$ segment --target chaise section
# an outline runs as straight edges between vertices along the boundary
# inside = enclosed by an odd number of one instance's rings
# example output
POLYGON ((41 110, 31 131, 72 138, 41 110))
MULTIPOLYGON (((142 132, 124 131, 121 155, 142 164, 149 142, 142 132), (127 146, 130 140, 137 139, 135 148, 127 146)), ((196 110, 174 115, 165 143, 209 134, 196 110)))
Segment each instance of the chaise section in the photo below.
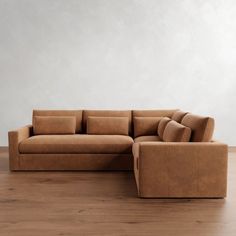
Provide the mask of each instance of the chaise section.
POLYGON ((140 197, 149 198, 203 198, 222 198, 226 196, 227 180, 227 158, 228 152, 226 144, 215 142, 184 143, 174 142, 140 142, 133 145, 134 165, 134 170, 136 181, 138 188, 138 193, 140 197))
POLYGON ((131 137, 122 135, 81 135, 40 135, 31 137, 22 141, 19 145, 19 152, 22 154, 84 154, 132 154, 132 148, 133 140, 131 137))

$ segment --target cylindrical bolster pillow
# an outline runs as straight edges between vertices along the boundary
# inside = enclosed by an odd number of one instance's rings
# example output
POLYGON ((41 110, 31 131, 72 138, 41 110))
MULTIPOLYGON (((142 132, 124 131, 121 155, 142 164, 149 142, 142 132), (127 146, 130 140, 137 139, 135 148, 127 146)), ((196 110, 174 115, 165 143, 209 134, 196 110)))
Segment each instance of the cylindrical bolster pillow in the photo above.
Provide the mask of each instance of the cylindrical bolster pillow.
POLYGON ((163 141, 168 142, 189 142, 191 137, 191 129, 183 125, 178 123, 178 122, 172 120, 167 124, 165 129, 164 132, 163 137, 163 141))
POLYGON ((195 115, 190 113, 186 115, 181 122, 181 124, 190 128, 191 128, 192 132, 191 142, 207 142, 211 141, 213 135, 214 129, 214 119, 210 117, 206 117, 195 115))
POLYGON ((76 117, 74 116, 34 116, 33 119, 33 131, 35 135, 39 135, 58 134, 75 134, 76 126, 76 117))
POLYGON ((89 116, 87 119, 87 134, 91 134, 110 135, 128 135, 129 129, 129 121, 128 117, 101 117, 89 116))
POLYGON ((158 136, 163 140, 163 135, 166 125, 172 120, 168 117, 163 117, 159 122, 158 126, 157 131, 158 136))

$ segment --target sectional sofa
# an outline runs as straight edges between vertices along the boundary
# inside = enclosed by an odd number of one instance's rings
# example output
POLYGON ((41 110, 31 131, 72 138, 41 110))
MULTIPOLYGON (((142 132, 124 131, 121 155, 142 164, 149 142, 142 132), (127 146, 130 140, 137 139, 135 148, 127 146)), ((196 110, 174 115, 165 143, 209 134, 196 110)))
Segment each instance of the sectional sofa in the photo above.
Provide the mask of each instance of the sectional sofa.
POLYGON ((175 109, 173 110, 125 110, 121 111, 115 110, 33 110, 32 124, 14 131, 9 131, 9 158, 11 171, 44 170, 133 170, 137 186, 139 196, 146 198, 222 198, 226 196, 227 186, 227 145, 216 141, 212 140, 214 128, 214 118, 204 117, 175 109))

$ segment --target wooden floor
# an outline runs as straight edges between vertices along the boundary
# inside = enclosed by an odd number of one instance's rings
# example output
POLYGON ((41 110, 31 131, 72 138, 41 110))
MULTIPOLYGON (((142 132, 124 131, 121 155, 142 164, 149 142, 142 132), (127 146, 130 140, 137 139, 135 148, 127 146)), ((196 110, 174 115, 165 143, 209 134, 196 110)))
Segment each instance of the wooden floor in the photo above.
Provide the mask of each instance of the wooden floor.
POLYGON ((172 199, 167 200, 153 199, 146 200, 137 198, 134 178, 132 172, 16 172, 12 173, 8 171, 8 156, 7 149, 1 149, 0 154, 0 236, 32 236, 77 235, 131 235, 190 236, 236 236, 236 153, 231 152, 229 156, 229 170, 228 197, 224 199, 197 199, 193 200, 185 199, 172 199))

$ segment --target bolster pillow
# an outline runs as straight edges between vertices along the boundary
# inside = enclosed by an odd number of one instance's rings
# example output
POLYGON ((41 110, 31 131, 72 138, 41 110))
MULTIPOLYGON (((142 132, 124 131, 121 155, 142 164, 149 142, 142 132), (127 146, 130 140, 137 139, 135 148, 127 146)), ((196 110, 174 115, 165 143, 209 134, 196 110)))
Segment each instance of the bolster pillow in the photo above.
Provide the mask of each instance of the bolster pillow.
POLYGON ((168 142, 189 142, 191 137, 191 129, 188 127, 183 126, 185 125, 180 124, 177 122, 173 120, 169 122, 168 123, 165 128, 163 136, 163 141, 168 142))
POLYGON ((182 125, 189 127, 192 131, 191 141, 194 142, 210 142, 212 138, 214 130, 214 119, 210 117, 206 117, 195 115, 190 113, 186 115, 185 115, 182 121, 181 122, 182 125))
POLYGON ((163 140, 163 137, 164 131, 167 125, 171 120, 169 117, 163 117, 159 122, 158 126, 157 131, 158 136, 162 139, 160 140, 163 140))
POLYGON ((33 119, 33 131, 35 135, 41 135, 60 134, 75 134, 76 126, 76 120, 75 116, 34 116, 33 119))
POLYGON ((87 119, 87 134, 110 135, 128 135, 129 129, 129 121, 128 117, 101 117, 89 116, 87 119))

